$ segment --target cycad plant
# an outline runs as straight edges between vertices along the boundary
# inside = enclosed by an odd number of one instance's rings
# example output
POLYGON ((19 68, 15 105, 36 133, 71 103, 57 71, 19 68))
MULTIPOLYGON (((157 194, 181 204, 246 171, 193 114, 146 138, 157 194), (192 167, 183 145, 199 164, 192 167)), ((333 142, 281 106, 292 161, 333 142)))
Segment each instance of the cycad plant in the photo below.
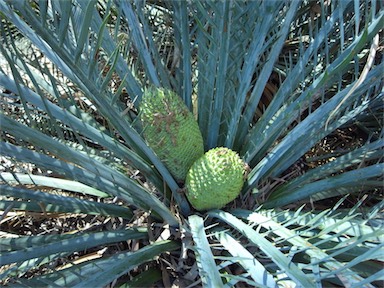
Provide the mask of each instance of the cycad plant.
POLYGON ((58 287, 152 286, 195 287, 373 287, 382 285, 383 238, 382 163, 383 131, 383 64, 381 31, 384 17, 383 2, 374 0, 350 1, 84 1, 1 1, 1 64, 0 77, 1 99, 1 189, 2 229, 0 241, 1 282, 10 286, 58 287), (161 87, 177 94, 196 118, 203 138, 205 151, 222 146, 235 150, 250 168, 239 198, 220 209, 195 211, 186 199, 182 181, 177 182, 143 137, 145 130, 138 116, 143 92, 150 87, 161 87))

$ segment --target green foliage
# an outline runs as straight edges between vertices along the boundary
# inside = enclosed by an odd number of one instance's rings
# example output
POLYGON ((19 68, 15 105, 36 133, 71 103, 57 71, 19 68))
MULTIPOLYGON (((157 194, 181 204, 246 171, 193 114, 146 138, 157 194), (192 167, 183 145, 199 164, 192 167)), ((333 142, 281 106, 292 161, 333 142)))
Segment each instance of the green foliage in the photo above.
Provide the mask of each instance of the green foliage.
POLYGON ((41 215, 53 219, 58 215, 120 219, 121 227, 99 226, 95 232, 83 228, 53 229, 24 235, 9 228, 1 239, 1 281, 12 286, 66 286, 147 285, 158 283, 161 266, 162 285, 172 284, 169 275, 186 286, 227 287, 246 285, 260 287, 328 287, 332 286, 373 287, 383 280, 382 194, 383 102, 383 63, 381 31, 384 20, 384 7, 380 1, 244 1, 12 1, 0 0, 0 26, 1 152, 2 166, 0 170, 2 225, 7 224, 9 213, 24 211, 25 218, 41 215), (166 165, 146 143, 143 128, 137 116, 143 93, 151 85, 174 90, 195 115, 204 141, 205 151, 215 147, 224 146, 236 151, 251 168, 239 198, 222 210, 214 210, 201 214, 192 209, 166 165), (111 253, 79 263, 74 260, 99 250, 107 247, 111 253), (121 249, 110 249, 121 243, 130 243, 121 249))

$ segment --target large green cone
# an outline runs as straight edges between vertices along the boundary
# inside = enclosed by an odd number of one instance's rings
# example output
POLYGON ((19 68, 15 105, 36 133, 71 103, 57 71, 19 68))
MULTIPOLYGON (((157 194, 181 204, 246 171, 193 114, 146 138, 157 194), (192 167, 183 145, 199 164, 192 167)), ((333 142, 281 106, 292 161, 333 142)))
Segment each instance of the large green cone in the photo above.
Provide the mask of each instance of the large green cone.
POLYGON ((173 92, 165 89, 151 87, 145 91, 140 106, 140 118, 142 122, 144 131, 144 136, 148 144, 163 162, 170 172, 178 182, 184 182, 188 171, 196 159, 203 155, 204 152, 203 139, 197 123, 193 115, 179 96, 173 92))
POLYGON ((186 182, 186 194, 189 201, 194 208, 198 210, 205 210, 221 208, 236 198, 239 194, 242 188, 244 181, 244 177, 246 173, 246 165, 240 158, 237 153, 227 148, 219 147, 210 150, 193 164, 187 175, 186 182))

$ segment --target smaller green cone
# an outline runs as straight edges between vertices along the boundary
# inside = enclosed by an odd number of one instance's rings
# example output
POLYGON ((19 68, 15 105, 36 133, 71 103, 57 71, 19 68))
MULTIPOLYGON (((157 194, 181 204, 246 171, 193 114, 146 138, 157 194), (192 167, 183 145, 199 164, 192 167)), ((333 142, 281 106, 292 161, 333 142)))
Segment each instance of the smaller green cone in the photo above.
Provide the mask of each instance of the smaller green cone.
POLYGON ((246 172, 246 166, 237 153, 227 148, 219 147, 208 151, 192 165, 187 175, 186 182, 186 196, 193 207, 198 210, 206 210, 225 207, 224 206, 235 199, 239 195, 243 185, 246 172))

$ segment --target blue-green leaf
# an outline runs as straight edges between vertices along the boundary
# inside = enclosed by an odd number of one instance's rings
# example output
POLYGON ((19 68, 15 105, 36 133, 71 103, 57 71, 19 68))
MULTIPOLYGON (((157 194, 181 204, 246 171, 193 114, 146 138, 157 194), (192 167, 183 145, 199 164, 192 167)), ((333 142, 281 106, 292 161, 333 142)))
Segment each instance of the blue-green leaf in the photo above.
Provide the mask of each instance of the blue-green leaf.
POLYGON ((204 221, 199 215, 193 215, 188 217, 190 227, 193 239, 195 244, 194 248, 196 257, 197 264, 199 269, 199 275, 205 287, 220 287, 223 285, 212 253, 210 247, 207 237, 204 230, 204 221))

